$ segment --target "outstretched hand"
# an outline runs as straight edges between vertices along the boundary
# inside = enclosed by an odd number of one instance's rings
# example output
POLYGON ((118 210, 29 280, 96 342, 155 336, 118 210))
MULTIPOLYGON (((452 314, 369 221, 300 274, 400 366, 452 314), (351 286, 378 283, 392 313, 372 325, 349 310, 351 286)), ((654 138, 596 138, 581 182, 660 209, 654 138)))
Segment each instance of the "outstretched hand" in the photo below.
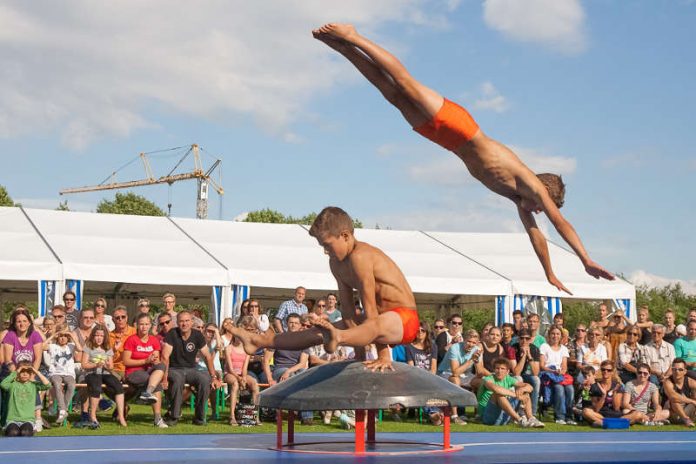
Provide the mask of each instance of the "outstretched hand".
POLYGON ((598 264, 590 260, 585 265, 585 269, 587 273, 597 279, 602 278, 609 280, 614 280, 615 276, 598 264))
POLYGON ((567 293, 572 296, 572 292, 566 288, 560 280, 554 275, 553 275, 548 278, 548 282, 559 290, 567 293))
POLYGON ((363 364, 365 368, 370 370, 373 372, 377 371, 382 372, 389 370, 393 371, 394 370, 391 359, 381 359, 377 358, 379 359, 368 361, 364 361, 363 364))

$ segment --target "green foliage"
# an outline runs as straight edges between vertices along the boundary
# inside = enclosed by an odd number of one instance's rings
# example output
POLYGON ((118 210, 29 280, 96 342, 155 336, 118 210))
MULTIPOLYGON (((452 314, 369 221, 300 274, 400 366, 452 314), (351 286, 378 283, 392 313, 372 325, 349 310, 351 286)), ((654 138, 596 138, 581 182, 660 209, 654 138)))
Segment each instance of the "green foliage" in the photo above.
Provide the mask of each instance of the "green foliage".
POLYGON ((10 207, 17 206, 12 199, 4 186, 0 185, 0 206, 8 206, 10 207))
POLYGON ((636 288, 636 302, 637 306, 648 305, 651 320, 658 322, 663 322, 665 311, 671 308, 675 313, 677 323, 685 321, 690 308, 696 308, 696 295, 688 295, 683 291, 682 286, 678 284, 649 288, 646 286, 640 286, 636 288))
POLYGON ((125 214, 149 216, 165 216, 165 212, 152 202, 148 200, 144 197, 131 192, 126 193, 116 193, 114 201, 103 200, 97 205, 97 213, 125 214))
POLYGON ((597 318, 599 313, 598 308, 598 304, 590 302, 570 302, 564 301, 563 305, 564 327, 569 330, 571 334, 573 334, 577 325, 581 323, 587 325, 597 318))
POLYGON ((64 201, 59 203, 58 207, 55 209, 58 211, 70 211, 67 200, 64 201))
MULTIPOLYGON (((285 224, 296 224, 311 225, 317 217, 317 212, 312 212, 302 217, 297 218, 290 215, 287 216, 277 211, 267 208, 260 210, 249 212, 244 222, 266 223, 285 224)), ((354 228, 362 228, 363 226, 362 222, 356 219, 353 219, 354 228)))

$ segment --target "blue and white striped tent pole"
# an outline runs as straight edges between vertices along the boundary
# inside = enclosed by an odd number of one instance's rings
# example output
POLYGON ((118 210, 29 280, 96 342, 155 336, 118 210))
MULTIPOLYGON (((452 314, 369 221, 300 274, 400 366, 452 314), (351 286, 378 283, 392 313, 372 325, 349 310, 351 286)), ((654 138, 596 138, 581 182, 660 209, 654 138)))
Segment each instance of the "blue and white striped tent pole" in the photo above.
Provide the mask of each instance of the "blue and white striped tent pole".
POLYGON ((52 306, 56 304, 61 295, 58 295, 58 282, 51 280, 40 280, 38 283, 38 292, 39 296, 38 307, 38 314, 40 317, 44 317, 52 306))
POLYGON ((235 320, 239 317, 241 304, 245 299, 250 298, 250 286, 246 285, 231 285, 231 315, 235 320))
POLYGON ((508 299, 505 295, 496 296, 495 305, 496 303, 495 322, 498 327, 505 322, 510 322, 512 318, 510 309, 507 304, 508 299))
POLYGON ((513 300, 513 310, 520 310, 524 312, 527 305, 533 301, 538 299, 542 301, 546 310, 548 311, 551 318, 552 318, 557 314, 562 312, 562 303, 560 297, 549 297, 529 295, 514 295, 513 300))
POLYGON ((214 323, 219 326, 222 319, 222 300, 223 286, 212 286, 211 303, 211 308, 212 310, 208 318, 210 322, 214 323))
POLYGON ((635 321, 636 319, 635 311, 632 307, 630 299, 614 299, 613 302, 615 307, 621 309, 624 313, 631 321, 635 321))

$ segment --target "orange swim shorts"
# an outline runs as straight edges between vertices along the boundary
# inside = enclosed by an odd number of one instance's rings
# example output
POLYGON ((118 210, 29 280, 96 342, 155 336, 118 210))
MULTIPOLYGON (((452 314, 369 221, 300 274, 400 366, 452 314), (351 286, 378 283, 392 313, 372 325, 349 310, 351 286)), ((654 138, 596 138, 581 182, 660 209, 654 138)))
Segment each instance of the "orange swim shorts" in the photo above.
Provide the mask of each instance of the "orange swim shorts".
POLYGON ((418 333, 420 327, 420 323, 417 310, 409 308, 400 307, 388 310, 396 313, 401 317, 403 332, 402 339, 400 344, 407 344, 414 341, 418 333))
POLYGON ((479 130, 479 126, 468 112, 464 108, 453 102, 445 98, 442 106, 432 120, 414 129, 418 133, 432 141, 451 151, 453 151, 472 139, 479 130))

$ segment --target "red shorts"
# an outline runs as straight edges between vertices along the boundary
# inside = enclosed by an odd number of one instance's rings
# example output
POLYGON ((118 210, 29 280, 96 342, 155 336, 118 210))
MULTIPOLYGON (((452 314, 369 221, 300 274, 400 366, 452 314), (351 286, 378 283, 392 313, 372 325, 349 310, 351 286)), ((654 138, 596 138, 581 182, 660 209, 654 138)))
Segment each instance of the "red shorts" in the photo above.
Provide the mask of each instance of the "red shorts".
POLYGON ((479 126, 468 112, 462 107, 444 98, 444 103, 432 120, 414 129, 418 133, 432 141, 451 151, 453 151, 471 140, 479 131, 479 126))
POLYGON ((417 336, 420 325, 418 314, 417 310, 409 308, 400 307, 388 310, 397 313, 401 319, 403 332, 402 339, 400 344, 407 344, 413 342, 417 336))

